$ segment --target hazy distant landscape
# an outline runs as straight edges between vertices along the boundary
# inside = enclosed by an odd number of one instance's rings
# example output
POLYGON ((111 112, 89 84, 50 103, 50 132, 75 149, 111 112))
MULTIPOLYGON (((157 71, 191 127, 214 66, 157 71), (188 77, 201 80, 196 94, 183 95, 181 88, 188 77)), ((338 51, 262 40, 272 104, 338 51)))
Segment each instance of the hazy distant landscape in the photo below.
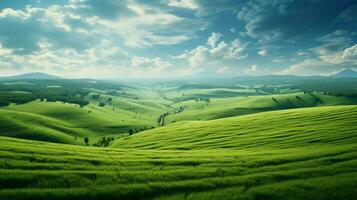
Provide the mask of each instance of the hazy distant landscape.
POLYGON ((173 0, 148 1, 144 0, 0 0, 0 200, 357 200, 357 1, 353 0, 173 0))

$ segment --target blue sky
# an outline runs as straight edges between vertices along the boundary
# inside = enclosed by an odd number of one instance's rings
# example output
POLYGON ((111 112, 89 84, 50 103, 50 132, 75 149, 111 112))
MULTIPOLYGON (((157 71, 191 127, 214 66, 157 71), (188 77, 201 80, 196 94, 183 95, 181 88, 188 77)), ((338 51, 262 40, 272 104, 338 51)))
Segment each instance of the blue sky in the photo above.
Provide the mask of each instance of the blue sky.
POLYGON ((338 1, 334 0, 253 0, 249 1, 239 0, 119 0, 25 0, 21 1, 0 0, 0 75, 7 75, 34 72, 44 72, 57 75, 76 78, 88 77, 117 79, 124 78, 154 78, 232 76, 276 74, 312 75, 328 75, 347 68, 357 69, 357 1, 353 0, 338 1))

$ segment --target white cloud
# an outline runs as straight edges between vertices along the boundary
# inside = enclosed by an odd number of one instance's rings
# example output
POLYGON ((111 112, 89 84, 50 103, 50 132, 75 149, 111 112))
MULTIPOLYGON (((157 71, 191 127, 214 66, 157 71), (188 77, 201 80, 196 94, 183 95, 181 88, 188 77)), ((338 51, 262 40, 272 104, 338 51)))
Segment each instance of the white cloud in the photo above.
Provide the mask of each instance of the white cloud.
POLYGON ((356 44, 351 47, 347 48, 344 50, 341 58, 344 59, 357 59, 357 44, 356 44))
POLYGON ((212 55, 217 57, 220 56, 225 56, 225 55, 227 52, 228 44, 223 41, 219 43, 217 47, 213 46, 212 49, 209 50, 212 55))
MULTIPOLYGON (((40 8, 29 6, 22 10, 5 9, 0 11, 0 24, 14 23, 11 31, 17 31, 18 27, 28 30, 28 38, 20 38, 19 43, 16 37, 5 38, 6 44, 0 45, 1 67, 1 72, 5 72, 5 66, 9 66, 6 72, 24 73, 34 71, 41 71, 54 74, 60 74, 70 77, 89 77, 95 74, 97 78, 117 78, 122 76, 131 77, 161 76, 170 77, 187 75, 199 71, 190 67, 177 66, 173 70, 171 60, 165 60, 161 57, 149 58, 138 56, 131 56, 136 50, 127 47, 150 47, 154 45, 173 45, 195 38, 196 31, 205 29, 208 25, 204 20, 183 18, 157 7, 151 7, 146 4, 140 4, 130 1, 126 8, 132 12, 130 15, 119 16, 115 18, 106 18, 99 15, 95 16, 87 6, 80 6, 85 1, 77 0, 72 0, 66 5, 56 5, 40 8), (21 43, 29 46, 22 47, 21 43), (25 53, 19 51, 25 49, 25 53), (20 18, 15 20, 10 18, 20 18)), ((195 61, 192 57, 193 66, 195 61)))
POLYGON ((251 75, 256 75, 256 74, 258 71, 258 67, 255 63, 254 65, 251 65, 249 69, 248 67, 245 71, 246 74, 251 75))
POLYGON ((238 38, 235 39, 229 43, 222 41, 217 45, 218 40, 221 38, 221 34, 217 33, 212 33, 210 37, 209 37, 207 41, 207 45, 201 45, 190 51, 186 51, 182 54, 178 56, 172 56, 172 58, 179 59, 187 59, 188 63, 189 63, 191 68, 196 69, 214 67, 219 67, 223 65, 226 60, 242 59, 248 56, 244 52, 247 45, 246 43, 242 43, 238 38))
POLYGON ((171 63, 163 61, 162 59, 158 57, 156 58, 150 58, 140 57, 134 56, 132 59, 132 66, 135 67, 135 71, 140 74, 153 75, 158 75, 172 66, 171 63))
POLYGON ((357 69, 357 44, 339 51, 330 51, 323 47, 317 48, 315 52, 319 55, 315 58, 309 58, 295 64, 289 66, 289 68, 282 71, 282 74, 292 74, 309 75, 318 74, 327 75, 346 68, 352 68, 357 69))
POLYGON ((191 39, 195 37, 196 31, 206 29, 207 25, 206 21, 183 18, 156 8, 144 5, 130 4, 126 6, 136 14, 133 16, 128 16, 119 18, 115 20, 111 20, 100 18, 87 18, 88 22, 93 25, 101 25, 102 32, 114 32, 121 38, 124 40, 124 44, 129 47, 140 48, 150 47, 154 45, 169 45, 178 44, 191 39))
POLYGON ((149 58, 134 56, 132 59, 132 64, 134 67, 143 66, 149 68, 153 66, 156 67, 161 67, 165 68, 170 66, 172 65, 166 62, 163 62, 159 57, 151 59, 149 58))
POLYGON ((230 73, 231 71, 231 70, 228 66, 224 66, 219 68, 218 67, 217 74, 222 75, 226 75, 230 73))
MULTIPOLYGON (((352 40, 348 32, 341 30, 336 30, 336 31, 321 37, 317 39, 318 41, 323 43, 323 44, 310 50, 309 57, 299 62, 289 66, 289 68, 282 71, 283 75, 284 74, 316 75, 314 74, 322 75, 320 74, 327 75, 339 71, 346 68, 357 68, 357 44, 352 44, 351 46, 352 40)), ((304 52, 300 55, 306 55, 304 52)))
POLYGON ((297 55, 300 56, 305 56, 309 55, 309 53, 305 51, 301 51, 297 52, 297 55))
POLYGON ((15 17, 20 18, 24 20, 30 17, 31 15, 20 10, 15 10, 11 8, 6 8, 2 10, 1 10, 0 14, 0 18, 11 17, 15 17))
POLYGON ((224 58, 229 59, 240 59, 244 58, 248 56, 248 54, 244 54, 245 48, 246 50, 247 45, 246 43, 242 43, 238 38, 235 38, 231 43, 227 52, 224 57, 224 58))
POLYGON ((287 60, 283 57, 279 57, 275 58, 272 62, 275 63, 279 63, 284 62, 287 60))
POLYGON ((200 68, 205 66, 203 65, 207 65, 210 64, 210 55, 209 50, 207 47, 203 46, 200 46, 190 52, 189 55, 187 55, 189 63, 192 68, 200 68))
POLYGON ((128 7, 128 8, 133 11, 137 14, 140 15, 144 15, 146 12, 145 8, 142 7, 135 4, 130 4, 126 6, 128 7))
POLYGON ((282 71, 282 74, 292 74, 305 75, 322 74, 327 74, 333 71, 336 71, 337 69, 334 64, 331 66, 330 64, 322 60, 313 58, 314 59, 309 59, 303 60, 303 61, 296 64, 290 65, 289 68, 282 71))
POLYGON ((261 49, 261 50, 257 52, 260 56, 267 56, 268 54, 268 50, 266 49, 261 49))
POLYGON ((11 49, 3 48, 0 42, 0 56, 7 56, 12 54, 12 50, 11 49))
POLYGON ((188 9, 195 10, 199 8, 199 6, 196 2, 195 0, 169 0, 168 2, 168 6, 175 7, 184 8, 188 9))
POLYGON ((215 47, 217 43, 220 39, 222 36, 220 33, 213 32, 212 34, 211 32, 211 35, 208 39, 207 43, 211 48, 215 47))
POLYGON ((69 32, 71 31, 71 27, 67 24, 64 21, 64 20, 66 16, 60 9, 62 8, 58 6, 51 6, 47 9, 45 9, 44 14, 42 20, 42 22, 44 22, 48 21, 49 18, 50 20, 56 27, 61 28, 66 31, 69 32))
POLYGON ((223 41, 218 44, 219 45, 215 47, 211 49, 210 48, 210 53, 215 57, 222 57, 225 59, 241 59, 246 57, 248 55, 243 53, 246 47, 246 44, 242 44, 238 38, 234 40, 229 44, 223 41))

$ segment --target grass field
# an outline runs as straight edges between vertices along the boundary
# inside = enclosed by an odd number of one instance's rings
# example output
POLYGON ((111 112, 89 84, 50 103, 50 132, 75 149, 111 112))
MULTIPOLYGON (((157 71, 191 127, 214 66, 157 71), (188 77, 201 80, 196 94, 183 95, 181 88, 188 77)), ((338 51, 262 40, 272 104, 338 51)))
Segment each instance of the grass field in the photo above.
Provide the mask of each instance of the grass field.
POLYGON ((26 140, 4 137, 0 137, 0 195, 1 199, 164 199, 357 199, 357 130, 357 106, 332 106, 326 107, 295 109, 262 113, 205 122, 182 122, 139 133, 124 139, 119 139, 112 148, 84 147, 72 145, 58 144, 26 140))
POLYGON ((342 143, 346 140, 357 143, 356 126, 357 128, 357 106, 332 106, 328 107, 322 107, 281 110, 222 119, 206 121, 200 121, 180 122, 163 127, 139 133, 132 136, 119 139, 113 146, 128 148, 153 149, 214 149, 218 148, 247 149, 256 149, 260 148, 265 149, 274 148, 299 147, 316 144, 335 143, 342 143))
POLYGON ((157 125, 157 118, 165 109, 163 105, 156 106, 146 102, 137 103, 127 99, 121 100, 114 97, 112 103, 104 107, 100 107, 94 102, 81 109, 78 105, 59 103, 61 102, 44 102, 36 101, 24 104, 18 105, 13 104, 7 107, 0 109, 0 123, 7 125, 5 126, 0 126, 0 134, 2 135, 20 138, 74 144, 84 144, 82 137, 89 137, 91 144, 97 141, 99 137, 106 136, 117 136, 123 134, 127 134, 129 128, 140 130, 150 128, 157 125))
POLYGON ((171 106, 175 108, 184 107, 183 112, 169 115, 166 119, 167 123, 182 121, 199 120, 205 120, 216 119, 235 116, 268 111, 295 108, 313 107, 335 105, 352 105, 357 103, 357 98, 339 97, 327 95, 319 93, 308 94, 300 93, 290 93, 288 94, 277 94, 269 95, 249 96, 237 97, 215 98, 211 98, 209 102, 204 101, 190 100, 176 103, 171 106))
MULTIPOLYGON (((318 93, 314 94, 306 94, 300 93, 268 95, 236 97, 216 98, 210 98, 209 102, 202 100, 189 100, 175 103, 173 100, 163 98, 167 91, 161 93, 158 91, 145 91, 141 92, 142 89, 127 91, 125 95, 134 96, 135 91, 141 94, 132 98, 100 94, 100 98, 94 100, 90 97, 98 93, 89 94, 87 98, 91 103, 84 107, 73 104, 57 102, 34 101, 24 104, 14 104, 0 109, 0 122, 5 125, 0 126, 0 135, 19 138, 70 144, 75 144, 84 145, 83 137, 88 137, 91 145, 95 143, 103 136, 117 137, 121 137, 128 134, 128 129, 133 129, 137 131, 141 131, 153 128, 158 126, 158 118, 164 113, 169 113, 165 118, 165 125, 176 122, 218 119, 255 113, 293 108, 308 107, 316 107, 334 105, 345 105, 357 103, 355 98, 341 97, 337 97, 318 93), (98 106, 99 102, 104 102, 107 104, 103 107, 98 106), (110 103, 107 99, 111 99, 110 103)), ((175 93, 170 90, 170 94, 175 93)))

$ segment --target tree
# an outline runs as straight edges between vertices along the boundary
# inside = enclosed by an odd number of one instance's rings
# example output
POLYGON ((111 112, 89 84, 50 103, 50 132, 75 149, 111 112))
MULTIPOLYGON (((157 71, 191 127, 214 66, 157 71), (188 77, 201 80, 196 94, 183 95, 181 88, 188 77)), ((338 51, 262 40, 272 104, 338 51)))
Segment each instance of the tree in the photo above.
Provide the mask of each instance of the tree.
POLYGON ((99 104, 100 107, 104 107, 105 105, 105 103, 101 102, 99 104))
POLYGON ((279 104, 278 100, 276 98, 272 97, 272 99, 275 103, 279 104))
POLYGON ((93 100, 99 100, 100 96, 99 94, 93 94, 92 97, 93 100))
POLYGON ((133 135, 134 131, 133 129, 129 129, 128 131, 129 135, 133 135))
POLYGON ((86 137, 85 136, 84 141, 86 144, 87 146, 89 142, 89 139, 90 138, 86 137))

